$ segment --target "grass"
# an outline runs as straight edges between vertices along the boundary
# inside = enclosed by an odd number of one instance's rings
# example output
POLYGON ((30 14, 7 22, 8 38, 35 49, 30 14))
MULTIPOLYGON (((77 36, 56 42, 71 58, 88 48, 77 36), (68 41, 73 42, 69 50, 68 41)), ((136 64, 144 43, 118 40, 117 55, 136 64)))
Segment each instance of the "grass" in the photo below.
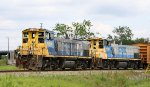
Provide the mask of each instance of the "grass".
POLYGON ((6 60, 6 58, 2 58, 1 60, 0 58, 0 70, 14 70, 19 69, 17 67, 10 65, 5 64, 7 63, 6 60))
POLYGON ((150 78, 141 78, 140 74, 139 74, 132 72, 121 73, 115 72, 117 73, 106 73, 92 74, 88 74, 70 75, 35 75, 1 75, 0 78, 0 87, 149 87, 150 78))
POLYGON ((1 60, 0 58, 0 66, 5 66, 6 64, 6 58, 2 58, 1 60))
POLYGON ((10 65, 6 65, 4 66, 0 66, 0 70, 16 70, 19 69, 15 66, 10 65))

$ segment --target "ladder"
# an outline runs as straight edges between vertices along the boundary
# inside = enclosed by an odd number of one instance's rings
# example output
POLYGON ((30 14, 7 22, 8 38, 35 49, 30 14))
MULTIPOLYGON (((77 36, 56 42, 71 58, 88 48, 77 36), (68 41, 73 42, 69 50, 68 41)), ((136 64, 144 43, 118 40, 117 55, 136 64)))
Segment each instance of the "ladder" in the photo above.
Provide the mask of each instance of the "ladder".
POLYGON ((148 63, 148 65, 146 69, 145 73, 150 72, 150 63, 148 63))

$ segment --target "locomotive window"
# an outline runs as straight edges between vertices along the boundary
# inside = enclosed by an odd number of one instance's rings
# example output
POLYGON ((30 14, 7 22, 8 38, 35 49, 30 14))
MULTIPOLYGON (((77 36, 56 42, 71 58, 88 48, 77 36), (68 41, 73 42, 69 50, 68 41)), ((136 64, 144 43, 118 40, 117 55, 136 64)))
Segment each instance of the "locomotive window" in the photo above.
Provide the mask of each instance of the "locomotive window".
POLYGON ((44 32, 39 32, 38 35, 40 37, 44 37, 44 32))
POLYGON ((49 35, 47 31, 46 34, 46 39, 48 39, 49 35))
POLYGON ((28 42, 28 38, 24 38, 23 41, 23 43, 27 43, 28 42))
POLYGON ((51 39, 51 34, 49 32, 49 39, 51 39))
POLYGON ((32 33, 32 38, 35 38, 35 32, 32 33))
POLYGON ((39 32, 38 34, 39 38, 38 39, 38 43, 44 43, 44 32, 39 32))
POLYGON ((38 38, 38 43, 44 43, 44 38, 38 38))
POLYGON ((23 35, 24 38, 27 38, 28 36, 28 32, 24 32, 23 35))
POLYGON ((54 38, 54 34, 52 33, 50 33, 50 38, 53 39, 54 38))
POLYGON ((99 48, 103 48, 104 47, 103 44, 103 40, 100 40, 99 43, 99 48))
POLYGON ((48 40, 52 38, 51 37, 50 33, 46 32, 46 37, 48 40))
POLYGON ((94 45, 96 45, 96 40, 94 40, 94 45))
POLYGON ((106 40, 104 40, 104 45, 107 46, 109 45, 109 42, 106 40))

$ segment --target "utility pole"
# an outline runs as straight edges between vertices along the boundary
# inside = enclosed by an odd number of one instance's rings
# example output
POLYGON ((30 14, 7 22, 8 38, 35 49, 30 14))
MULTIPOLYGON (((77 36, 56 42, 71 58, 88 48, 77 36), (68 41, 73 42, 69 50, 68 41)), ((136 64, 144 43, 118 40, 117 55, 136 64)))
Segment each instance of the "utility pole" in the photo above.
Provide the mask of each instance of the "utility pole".
POLYGON ((7 55, 9 60, 9 37, 7 37, 8 41, 8 54, 7 55))
POLYGON ((10 57, 9 54, 9 37, 6 37, 8 42, 7 43, 8 48, 7 51, 6 64, 8 64, 8 61, 10 57))

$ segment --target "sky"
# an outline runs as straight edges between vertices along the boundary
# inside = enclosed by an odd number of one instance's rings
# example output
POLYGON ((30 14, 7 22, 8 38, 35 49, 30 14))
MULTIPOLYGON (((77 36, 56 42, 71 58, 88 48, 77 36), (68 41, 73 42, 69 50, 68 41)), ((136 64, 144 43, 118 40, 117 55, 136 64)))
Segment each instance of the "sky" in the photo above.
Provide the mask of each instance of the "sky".
POLYGON ((38 28, 40 27, 40 23, 43 23, 43 27, 47 29, 52 30, 54 27, 56 23, 62 23, 66 24, 71 25, 72 22, 81 22, 85 19, 91 21, 93 26, 91 27, 91 31, 94 32, 100 32, 102 37, 107 37, 108 34, 112 34, 112 30, 116 27, 121 26, 129 26, 132 31, 134 35, 134 38, 139 37, 145 37, 145 38, 149 37, 150 27, 150 9, 149 11, 150 5, 150 0, 0 0, 0 50, 7 50, 7 39, 9 36, 10 40, 10 49, 13 50, 17 48, 17 46, 21 45, 22 40, 21 39, 22 37, 21 32, 23 29, 30 28, 38 28))

